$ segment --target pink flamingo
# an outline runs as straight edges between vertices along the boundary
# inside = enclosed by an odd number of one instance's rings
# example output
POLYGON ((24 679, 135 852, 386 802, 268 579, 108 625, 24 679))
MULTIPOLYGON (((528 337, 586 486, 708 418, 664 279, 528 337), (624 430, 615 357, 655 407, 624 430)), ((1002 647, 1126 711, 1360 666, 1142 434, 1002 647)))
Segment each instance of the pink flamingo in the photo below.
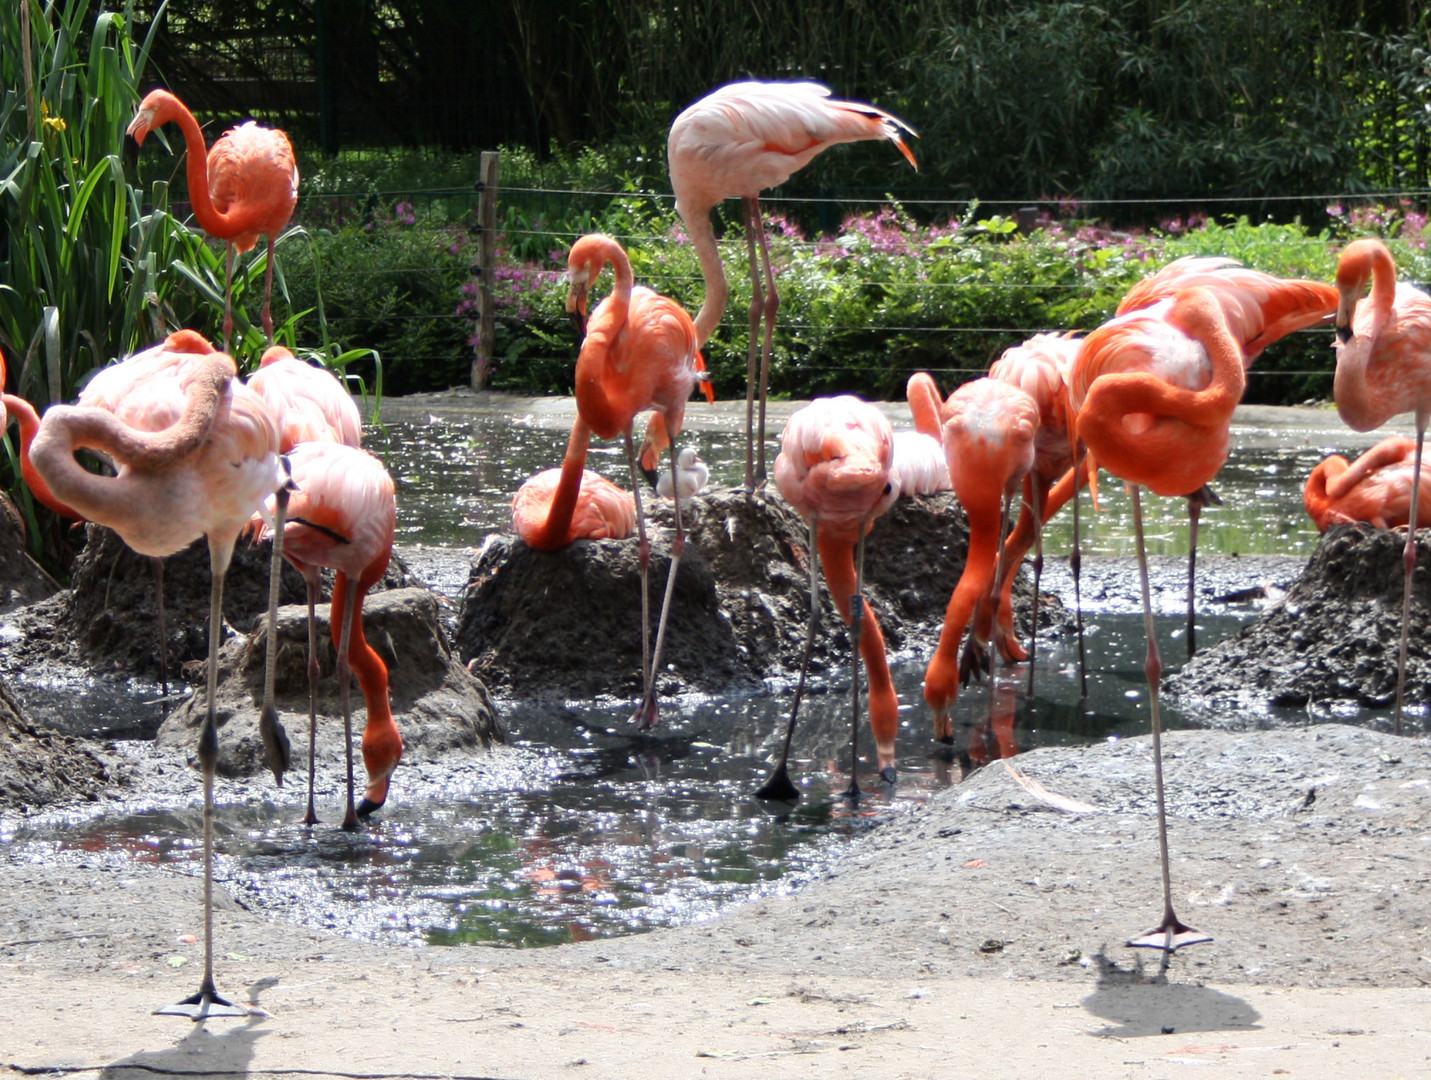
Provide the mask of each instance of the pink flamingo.
POLYGON ((209 235, 226 242, 225 283, 224 347, 227 351, 232 333, 231 284, 234 254, 253 250, 260 235, 266 238, 267 250, 262 321, 268 343, 273 344, 273 324, 270 304, 273 275, 275 239, 287 225, 296 206, 299 178, 291 145, 283 131, 263 127, 249 121, 225 132, 206 153, 199 122, 182 102, 167 90, 155 89, 143 99, 126 132, 140 145, 149 132, 171 121, 179 123, 188 154, 187 171, 189 195, 196 220, 209 235))
POLYGON ((1070 379, 1078 435, 1099 464, 1127 482, 1132 495, 1147 648, 1145 667, 1149 688, 1164 914, 1160 924, 1128 944, 1172 951, 1183 946, 1208 941, 1210 937, 1179 922, 1172 906, 1161 748, 1159 694, 1162 665, 1154 631, 1142 521, 1140 486, 1168 496, 1186 496, 1207 486, 1229 453, 1231 417, 1246 384, 1242 345, 1229 329, 1222 304, 1214 291, 1194 286, 1149 307, 1115 318, 1087 335, 1070 379))
POLYGON ((1349 244, 1340 256, 1336 277, 1339 300, 1336 310, 1337 362, 1333 391, 1341 419, 1355 431, 1371 431, 1403 411, 1414 413, 1416 437, 1407 539, 1404 549, 1404 587, 1394 727, 1399 733, 1403 708, 1413 574, 1417 559, 1416 536, 1422 454, 1425 431, 1431 412, 1431 296, 1396 280, 1395 264, 1387 247, 1377 239, 1361 239, 1349 244), (1368 282, 1372 283, 1370 297, 1362 298, 1368 282))
POLYGON ((779 301, 758 199, 761 192, 781 184, 828 147, 847 142, 878 139, 890 140, 917 170, 917 162, 902 137, 915 132, 906 123, 873 105, 831 99, 829 88, 814 82, 743 82, 728 83, 686 108, 673 122, 668 137, 668 164, 678 212, 697 251, 706 288, 704 300, 695 320, 699 347, 703 348, 722 316, 729 291, 709 213, 727 197, 742 198, 752 288, 748 350, 746 491, 765 479, 765 414, 774 325, 779 301), (758 371, 755 353, 764 319, 763 343, 758 371), (757 384, 759 388, 759 420, 757 428, 753 415, 757 384))
POLYGON ((85 518, 113 529, 138 553, 161 558, 183 548, 201 535, 208 538, 212 575, 206 714, 200 730, 198 752, 204 787, 205 966, 199 993, 159 1012, 192 1017, 248 1015, 216 993, 213 975, 212 894, 213 852, 213 783, 218 754, 215 696, 222 625, 222 584, 236 539, 262 501, 282 483, 277 428, 260 399, 237 380, 233 361, 194 333, 182 331, 169 337, 165 347, 182 355, 173 377, 152 379, 135 388, 119 412, 90 406, 53 405, 45 414, 30 449, 34 466, 46 489, 85 518), (106 453, 116 464, 116 476, 101 476, 84 469, 74 458, 80 448, 106 453))
MULTIPOLYGON (((354 400, 336 376, 328 370, 300 361, 284 346, 271 346, 263 353, 259 368, 247 379, 247 385, 261 396, 279 423, 281 450, 286 456, 298 446, 310 442, 340 443, 355 448, 361 443, 361 416, 354 400)), ((277 621, 285 529, 293 480, 274 495, 270 524, 265 531, 273 541, 267 626, 265 678, 261 716, 272 714, 269 723, 276 724, 275 684, 278 646, 277 621)), ((317 575, 305 573, 308 609, 308 660, 310 715, 308 773, 308 801, 304 824, 317 824, 314 800, 317 688, 320 673, 316 652, 316 625, 317 575)), ((284 459, 291 467, 291 456, 284 459)))
MULTIPOLYGON (((311 621, 321 568, 336 570, 330 614, 344 722, 347 775, 347 805, 342 828, 350 830, 385 803, 392 774, 401 759, 404 744, 391 710, 387 667, 365 639, 361 614, 364 598, 387 570, 395 533, 396 507, 393 481, 379 461, 364 450, 338 441, 310 441, 297 444, 287 455, 294 487, 284 528, 283 553, 307 580, 311 621), (355 809, 351 714, 349 702, 350 684, 355 673, 366 702, 367 719, 361 746, 369 781, 363 798, 355 809)), ((313 739, 310 734, 309 824, 317 821, 313 805, 313 739)), ((310 700, 317 673, 312 625, 310 620, 310 700)))
POLYGON ((557 550, 581 539, 626 539, 637 530, 636 507, 632 494, 584 466, 590 434, 589 429, 579 417, 574 424, 566 455, 560 468, 544 470, 525 481, 512 498, 512 528, 530 548, 545 551, 557 550))
POLYGON ((895 740, 898 723, 898 701, 889 672, 883 637, 876 614, 861 595, 864 540, 873 523, 899 496, 899 476, 892 468, 893 431, 882 411, 854 396, 818 398, 792 415, 782 433, 782 449, 775 462, 775 480, 781 494, 809 525, 811 612, 804 657, 781 758, 769 781, 758 792, 759 797, 791 802, 799 796, 788 776, 787 761, 817 623, 818 611, 818 566, 823 562, 826 585, 838 612, 852 631, 852 724, 850 798, 860 795, 856 774, 859 713, 859 662, 862 655, 869 677, 869 710, 881 777, 892 784, 895 777, 895 740))

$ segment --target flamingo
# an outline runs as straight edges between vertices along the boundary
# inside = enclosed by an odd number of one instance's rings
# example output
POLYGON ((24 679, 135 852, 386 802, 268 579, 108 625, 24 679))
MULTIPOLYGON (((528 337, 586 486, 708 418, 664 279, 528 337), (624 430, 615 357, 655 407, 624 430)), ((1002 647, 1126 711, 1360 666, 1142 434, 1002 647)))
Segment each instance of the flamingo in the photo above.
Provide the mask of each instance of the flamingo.
POLYGON ((252 250, 262 234, 267 245, 262 323, 268 344, 274 343, 271 307, 275 239, 287 225, 296 206, 299 178, 291 143, 281 130, 266 128, 249 121, 227 131, 205 152, 203 135, 197 120, 186 106, 168 90, 154 89, 143 99, 126 132, 141 146, 148 133, 171 121, 179 123, 188 153, 187 172, 189 195, 195 217, 206 233, 226 243, 223 343, 226 352, 232 335, 231 284, 234 255, 252 250))
MULTIPOLYGON (((1221 307, 1228 330, 1240 344, 1244 369, 1249 368, 1265 347, 1291 332, 1327 321, 1335 312, 1338 300, 1337 289, 1323 282, 1307 279, 1286 279, 1246 267, 1228 258, 1189 256, 1174 261, 1130 289, 1117 308, 1117 316, 1150 306, 1192 287, 1209 289, 1221 307)), ((1219 502, 1214 492, 1208 486, 1189 495, 1189 547, 1187 609, 1187 646, 1189 658, 1195 651, 1195 598, 1194 587, 1197 535, 1201 509, 1219 502)))
POLYGON ((584 468, 590 431, 579 417, 575 423, 563 464, 560 468, 544 470, 525 481, 514 495, 512 502, 512 528, 528 546, 536 550, 551 551, 567 546, 578 539, 626 539, 636 531, 636 508, 632 494, 595 472, 584 468))
MULTIPOLYGON (((330 613, 345 730, 347 804, 342 829, 351 830, 386 802, 391 776, 401 758, 404 743, 391 711, 387 667, 364 638, 361 613, 364 597, 386 572, 395 535, 396 507, 393 481, 378 460, 362 449, 339 441, 310 441, 297 444, 287 455, 294 487, 284 528, 283 553, 307 581, 311 620, 320 568, 336 570, 330 613), (349 703, 350 684, 355 673, 364 696, 368 714, 361 747, 369 780, 363 798, 355 809, 351 714, 349 703)), ((315 822, 312 788, 313 739, 310 735, 310 788, 308 816, 315 822)), ((316 677, 313 632, 310 621, 310 688, 316 677)))
POLYGON ((1414 470, 1415 440, 1402 436, 1390 436, 1362 454, 1350 465, 1342 455, 1332 454, 1313 469, 1304 486, 1304 505, 1320 532, 1337 523, 1366 522, 1383 529, 1407 527, 1411 519, 1413 486, 1418 490, 1416 516, 1419 521, 1431 515, 1431 482, 1422 490, 1418 484, 1424 482, 1431 463, 1423 463, 1420 482, 1414 470))
POLYGON ((282 483, 277 427, 260 399, 237 380, 234 362, 191 331, 182 331, 169 337, 165 347, 184 355, 174 377, 149 380, 126 400, 123 415, 93 406, 54 405, 45 413, 30 450, 34 466, 48 490, 87 519, 113 528, 135 552, 153 557, 170 555, 202 535, 208 538, 212 576, 206 712, 197 744, 204 791, 205 963, 200 989, 195 995, 158 1012, 192 1017, 247 1015, 247 1011, 218 996, 213 979, 212 885, 213 871, 213 784, 218 755, 215 697, 222 623, 222 585, 236 539, 256 509, 282 483), (85 470, 73 456, 81 448, 106 453, 116 464, 116 476, 101 476, 85 470))
MULTIPOLYGON (((287 456, 296 446, 310 442, 338 442, 355 448, 361 443, 361 416, 351 396, 334 373, 299 360, 284 346, 270 346, 262 355, 259 368, 246 380, 249 387, 261 396, 279 423, 281 452, 287 456)), ((275 695, 278 638, 277 623, 285 526, 290 498, 291 481, 275 491, 269 533, 273 544, 267 617, 266 662, 261 716, 269 727, 278 723, 275 695)), ((309 713, 308 800, 304 824, 317 824, 314 800, 316 742, 318 662, 316 656, 316 606, 318 583, 316 575, 305 575, 308 607, 308 671, 310 684, 309 713)))
POLYGON ((1396 267, 1387 247, 1377 239, 1360 239, 1346 246, 1339 259, 1336 278, 1339 301, 1335 312, 1337 363, 1333 390, 1340 418, 1355 431, 1374 431, 1392 417, 1408 411, 1414 414, 1416 437, 1407 539, 1404 550, 1404 584, 1394 729, 1399 733, 1403 708, 1413 574, 1417 559, 1416 539, 1422 454, 1427 419, 1431 414, 1431 296, 1396 280, 1396 267), (1372 283, 1370 297, 1362 298, 1368 282, 1372 283))
MULTIPOLYGON (((657 725, 656 684, 676 575, 685 542, 678 496, 675 500, 675 534, 654 649, 650 645, 648 578, 650 552, 639 493, 637 460, 631 431, 637 413, 655 410, 646 432, 656 454, 681 432, 687 399, 699 382, 709 402, 714 398, 698 349, 696 327, 681 305, 646 288, 634 285, 630 261, 618 242, 604 234, 590 234, 577 239, 568 256, 569 290, 566 305, 568 313, 584 321, 585 333, 576 364, 575 393, 581 431, 574 427, 565 461, 570 462, 579 442, 583 450, 588 431, 603 439, 624 436, 632 482, 638 536, 642 599, 644 697, 631 718, 640 731, 657 725), (587 317, 589 290, 609 263, 615 271, 615 287, 587 317)), ((559 510, 569 516, 577 496, 568 483, 559 510)))
MULTIPOLYGON (((1023 481, 1024 499, 1016 525, 1006 541, 1002 558, 1003 569, 999 583, 997 636, 1004 659, 1019 662, 1032 657, 1037 635, 1039 583, 1042 567, 1042 528, 1075 493, 1087 474, 1086 468, 1074 474, 1075 448, 1072 409, 1066 377, 1082 346, 1082 340, 1069 334, 1038 334, 1006 350, 990 368, 989 377, 1019 388, 1031 396, 1039 408, 1034 464, 1023 481), (1031 545, 1036 545, 1033 630, 1028 651, 1024 651, 1014 630, 1012 592, 1017 572, 1031 545)), ((985 642, 993 633, 993 604, 985 598, 979 602, 971 644, 985 642)), ((1078 597, 1078 566, 1074 564, 1075 609, 1081 609, 1078 597)), ((969 659, 978 663, 978 648, 969 659)), ((1083 651, 1080 616, 1080 655, 1083 651)), ((1032 693, 1032 664, 1029 685, 1032 693)))
POLYGON ((916 429, 894 431, 893 467, 900 474, 900 495, 911 496, 951 490, 947 461, 942 441, 939 413, 942 402, 936 383, 928 373, 920 372, 910 376, 906 386, 906 395, 916 429))
POLYGON ((706 489, 709 479, 709 469, 694 446, 684 446, 676 455, 675 466, 671 474, 662 473, 655 479, 655 490, 662 498, 673 498, 674 493, 678 491, 681 498, 688 499, 706 489))
POLYGON ((892 469, 893 433, 888 420, 878 408, 851 395, 817 399, 791 415, 782 433, 782 449, 775 463, 775 481, 783 497, 808 522, 811 607, 804 658, 780 761, 758 796, 789 802, 799 797, 788 776, 787 761, 817 623, 818 609, 818 564, 823 563, 826 586, 842 619, 852 628, 852 721, 850 798, 860 795, 856 776, 859 699, 858 666, 862 655, 868 673, 870 725, 875 738, 880 777, 891 784, 895 779, 895 739, 898 723, 898 699, 890 677, 884 643, 877 616, 861 595, 864 540, 873 523, 899 497, 899 475, 892 469))
POLYGON ((1025 390, 986 376, 960 386, 945 403, 943 437, 952 487, 969 520, 969 543, 964 568, 949 601, 937 648, 926 670, 923 693, 932 713, 935 739, 949 743, 953 739, 952 712, 960 680, 959 648, 975 605, 991 596, 998 578, 998 564, 1009 502, 1035 462, 1035 441, 1039 423, 1039 406, 1025 390))
POLYGON ((723 314, 729 290, 709 213, 729 196, 742 198, 752 290, 748 352, 746 428, 747 442, 745 488, 750 491, 765 480, 765 413, 774 324, 779 304, 758 197, 762 191, 780 185, 824 150, 839 143, 878 139, 890 140, 917 170, 917 162, 901 133, 916 134, 904 121, 873 105, 832 99, 830 88, 814 82, 741 82, 728 83, 686 108, 673 122, 668 137, 668 163, 677 211, 699 256, 706 293, 695 321, 700 349, 704 347, 723 314), (759 424, 753 418, 757 381, 756 345, 764 319, 764 330, 758 374, 759 424))
POLYGON ((1160 684, 1162 665, 1154 631, 1141 510, 1141 486, 1166 496, 1186 496, 1208 485, 1228 455, 1231 417, 1245 387, 1244 354, 1214 290, 1193 286, 1153 305, 1113 319, 1087 335, 1070 379, 1077 435, 1100 465, 1127 482, 1131 491, 1147 646, 1145 671, 1149 686, 1164 914, 1160 924, 1127 944, 1170 951, 1212 939, 1178 921, 1172 903, 1161 749, 1160 684))

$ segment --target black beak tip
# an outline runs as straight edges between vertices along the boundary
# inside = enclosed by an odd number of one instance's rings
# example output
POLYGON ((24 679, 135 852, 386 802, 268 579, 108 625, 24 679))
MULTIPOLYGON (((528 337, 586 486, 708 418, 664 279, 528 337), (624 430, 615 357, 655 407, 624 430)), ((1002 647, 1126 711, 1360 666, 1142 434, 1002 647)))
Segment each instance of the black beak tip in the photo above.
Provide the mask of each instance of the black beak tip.
POLYGON ((1352 331, 1350 326, 1339 326, 1336 327, 1336 335, 1337 339, 1340 344, 1346 344, 1352 336, 1352 331))

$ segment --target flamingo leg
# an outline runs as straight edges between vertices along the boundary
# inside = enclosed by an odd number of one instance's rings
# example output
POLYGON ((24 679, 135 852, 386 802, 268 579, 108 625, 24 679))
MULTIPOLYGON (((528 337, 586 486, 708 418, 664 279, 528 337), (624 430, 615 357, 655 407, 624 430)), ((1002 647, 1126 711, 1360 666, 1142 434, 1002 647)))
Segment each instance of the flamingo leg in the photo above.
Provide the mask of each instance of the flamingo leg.
POLYGON ((757 798, 778 802, 793 803, 799 800, 799 792, 789 778, 787 764, 799 709, 802 699, 818 624, 819 598, 817 536, 816 521, 812 518, 809 523, 810 613, 799 678, 797 683, 780 759, 768 780, 755 793, 757 798))
POLYGON ((166 716, 169 692, 167 654, 167 636, 163 590, 164 578, 163 561, 161 557, 153 556, 151 561, 156 587, 156 608, 161 674, 161 693, 164 704, 163 712, 166 716))
POLYGON ((1212 941, 1211 937, 1187 926, 1179 921, 1172 906, 1170 868, 1161 749, 1161 729, 1159 693, 1162 664, 1155 634, 1145 547, 1140 492, 1140 485, 1129 485, 1132 494, 1134 521, 1139 563, 1141 591, 1147 647, 1145 673, 1148 680, 1158 821, 1158 832, 1164 906, 1162 921, 1150 931, 1127 942, 1130 947, 1147 947, 1172 952, 1179 947, 1212 941))
MULTIPOLYGON (((1076 481, 1072 498, 1073 512, 1073 535, 1069 563, 1073 580, 1075 599, 1075 618, 1078 642, 1080 673, 1080 698, 1086 700, 1088 695, 1086 650, 1081 605, 1081 567, 1079 493, 1076 481)), ((1083 469, 1085 457, 1081 454, 1076 457, 1074 469, 1083 469)))
MULTIPOLYGON (((1005 555, 1005 541, 1011 515, 1012 492, 1006 491, 1001 511, 1000 526, 995 571, 990 590, 990 599, 993 616, 990 625, 997 628, 1001 595, 1000 584, 1003 578, 1005 555)), ((989 647, 988 652, 989 688, 989 719, 991 726, 996 710, 997 668, 1000 650, 996 647, 989 647)), ((971 627, 971 634, 975 631, 971 627)))
POLYGON ((746 455, 745 489, 747 493, 755 491, 754 449, 755 445, 755 419, 754 414, 759 372, 757 351, 764 300, 756 243, 756 236, 760 220, 757 200, 746 197, 743 201, 744 219, 752 294, 749 310, 749 329, 747 354, 746 455))
POLYGON ((264 298, 261 313, 261 320, 266 336, 266 344, 270 346, 274 343, 273 322, 271 311, 271 296, 274 273, 274 259, 275 241, 271 234, 267 238, 267 257, 265 271, 264 298))
MULTIPOLYGON (((1043 551, 1042 538, 1044 525, 1041 514, 1041 491, 1039 483, 1031 479, 1030 485, 1031 499, 1030 509, 1033 515, 1035 536, 1034 581, 1034 592, 1031 625, 1029 635, 1028 658, 1029 669, 1027 694, 1031 699, 1034 693, 1034 676, 1040 600, 1040 587, 1043 564, 1043 551)), ((998 578, 1002 579, 1002 567, 998 578)), ((999 599, 996 592, 996 606, 999 599)))
POLYGON ((663 653, 668 619, 672 603, 678 567, 684 548, 684 537, 680 498, 680 479, 676 455, 673 447, 671 457, 673 486, 672 491, 675 519, 675 530, 668 573, 644 699, 634 718, 639 730, 647 730, 654 727, 659 721, 657 699, 657 678, 663 653))
POLYGON ((223 352, 229 353, 233 327, 233 322, 231 300, 231 291, 232 273, 235 254, 232 243, 226 243, 225 266, 225 309, 223 323, 223 352))
POLYGON ((855 568, 856 574, 855 590, 850 599, 850 631, 852 651, 852 663, 850 773, 850 783, 843 796, 854 802, 858 802, 862 794, 857 780, 858 750, 861 653, 860 649, 865 609, 865 604, 862 592, 862 576, 865 551, 866 521, 861 521, 859 539, 856 546, 855 568))
POLYGON ((277 632, 277 611, 281 588, 283 534, 289 498, 288 487, 286 483, 275 494, 275 511, 272 532, 273 549, 270 570, 270 584, 266 624, 267 632, 263 696, 259 720, 259 730, 268 764, 278 786, 282 786, 283 775, 291 764, 290 741, 279 716, 275 701, 275 685, 278 647, 277 632))
POLYGON ((1189 546, 1187 600, 1187 653, 1189 660, 1193 657, 1195 650, 1195 583, 1196 549, 1200 513, 1203 508, 1209 505, 1221 505, 1221 500, 1209 486, 1205 485, 1188 497, 1189 523, 1189 546))
POLYGON ((302 821, 304 825, 318 824, 314 796, 316 761, 316 727, 318 686, 321 674, 317 653, 316 604, 318 592, 317 570, 310 570, 305 576, 308 617, 308 656, 307 669, 309 684, 309 710, 308 797, 306 814, 302 821))
POLYGON ((339 641, 337 649, 337 672, 344 723, 346 766, 346 795, 347 803, 344 820, 341 827, 346 831, 354 831, 359 828, 354 799, 354 768, 352 742, 352 728, 350 704, 351 664, 349 654, 353 613, 355 606, 359 579, 355 576, 348 582, 339 641))
POLYGON ((625 442, 631 479, 639 540, 638 547, 638 559, 641 589, 643 664, 643 692, 642 703, 631 718, 639 730, 644 730, 651 725, 645 722, 645 709, 647 702, 653 700, 653 677, 651 659, 649 580, 650 546, 646 528, 640 491, 641 485, 631 431, 629 427, 625 433, 625 442))
POLYGON ((1427 413, 1418 412, 1416 418, 1417 434, 1407 538, 1403 552, 1404 582, 1397 684, 1394 718, 1394 732, 1400 735, 1404 698, 1405 676, 1407 664, 1410 615, 1414 573, 1417 561, 1416 530, 1418 526, 1419 492, 1424 434, 1427 422, 1427 413))
POLYGON ((763 485, 766 479, 765 453, 766 449, 766 410, 768 395, 768 385, 773 349, 773 332, 780 301, 772 269, 767 238, 757 200, 753 200, 753 215, 765 284, 764 319, 759 389, 755 479, 757 485, 763 485))
POLYGON ((216 990, 213 974, 213 860, 214 779, 219 753, 215 702, 217 685, 219 645, 222 634, 222 598, 224 577, 232 554, 233 540, 223 543, 210 538, 211 576, 210 631, 207 673, 207 709, 200 729, 197 750, 204 786, 203 839, 204 892, 204 973, 197 993, 175 1004, 155 1010, 155 1015, 182 1015, 198 1023, 211 1016, 248 1016, 250 1011, 219 996, 216 990))

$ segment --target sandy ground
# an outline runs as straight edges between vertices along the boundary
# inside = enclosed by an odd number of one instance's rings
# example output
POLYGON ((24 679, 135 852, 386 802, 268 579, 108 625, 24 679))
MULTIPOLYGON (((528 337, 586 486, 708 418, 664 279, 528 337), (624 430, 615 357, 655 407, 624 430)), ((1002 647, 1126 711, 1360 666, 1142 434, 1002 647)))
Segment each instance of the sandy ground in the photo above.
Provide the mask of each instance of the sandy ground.
POLYGON ((1431 1077, 1431 917, 1431 744, 1341 726, 1276 732, 1177 732, 1167 737, 1175 903, 1184 919, 1217 939, 1171 956, 1126 947, 1123 940, 1155 921, 1159 905, 1149 739, 1028 753, 1017 760, 1025 775, 1097 812, 1059 813, 997 763, 936 797, 924 808, 857 837, 835 871, 791 894, 733 908, 708 924, 543 950, 374 947, 242 909, 221 890, 216 925, 218 986, 255 1013, 201 1024, 150 1012, 194 991, 202 956, 199 882, 167 868, 0 863, 6 901, 0 920, 0 1062, 17 1072, 378 1077, 735 1077, 799 1076, 1160 1077, 1177 1075, 1431 1077))

